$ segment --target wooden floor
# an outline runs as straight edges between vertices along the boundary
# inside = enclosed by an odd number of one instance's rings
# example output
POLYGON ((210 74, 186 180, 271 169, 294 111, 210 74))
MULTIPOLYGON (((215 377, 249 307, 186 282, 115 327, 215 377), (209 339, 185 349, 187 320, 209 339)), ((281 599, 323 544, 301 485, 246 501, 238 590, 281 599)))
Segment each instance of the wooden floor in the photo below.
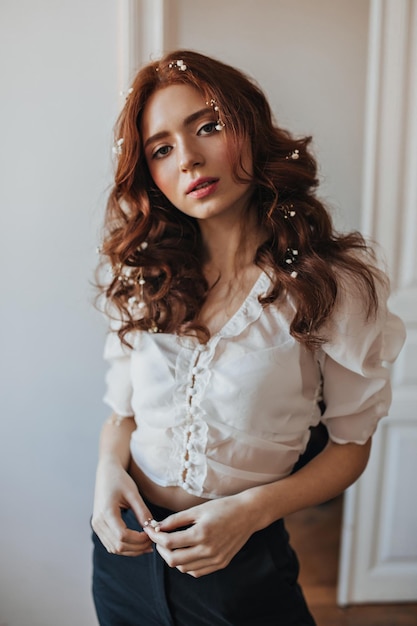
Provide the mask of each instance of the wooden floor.
POLYGON ((301 567, 300 574, 300 581, 311 612, 319 626, 417 626, 417 604, 408 604, 358 605, 340 609, 336 604, 336 592, 338 560, 343 499, 341 497, 323 505, 299 512, 286 518, 286 525, 291 537, 291 542, 298 555, 301 567))

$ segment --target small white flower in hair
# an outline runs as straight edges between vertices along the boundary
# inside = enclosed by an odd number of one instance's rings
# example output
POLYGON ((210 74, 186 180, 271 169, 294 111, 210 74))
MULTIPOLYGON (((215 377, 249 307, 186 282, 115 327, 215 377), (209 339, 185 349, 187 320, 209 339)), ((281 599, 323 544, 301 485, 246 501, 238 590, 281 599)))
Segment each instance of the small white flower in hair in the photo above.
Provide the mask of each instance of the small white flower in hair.
POLYGON ((290 154, 285 157, 287 161, 288 160, 290 159, 293 160, 297 160, 300 158, 300 154, 298 149, 294 149, 290 154))
POLYGON ((286 264, 290 265, 295 262, 296 259, 298 255, 299 254, 297 249, 295 249, 287 248, 285 259, 284 259, 286 264))
POLYGON ((122 146, 124 142, 124 138, 119 138, 116 142, 112 149, 113 154, 118 155, 122 154, 122 146))
POLYGON ((173 68, 175 65, 180 71, 184 71, 187 70, 187 67, 183 60, 176 60, 171 62, 170 62, 168 66, 169 68, 173 68))
POLYGON ((207 100, 206 105, 211 107, 218 115, 218 120, 217 118, 215 129, 218 131, 222 131, 225 126, 225 123, 221 120, 219 112, 219 107, 217 104, 216 100, 212 98, 209 102, 207 100))
POLYGON ((132 86, 126 91, 120 91, 120 96, 125 98, 125 100, 127 100, 130 94, 134 91, 132 86))

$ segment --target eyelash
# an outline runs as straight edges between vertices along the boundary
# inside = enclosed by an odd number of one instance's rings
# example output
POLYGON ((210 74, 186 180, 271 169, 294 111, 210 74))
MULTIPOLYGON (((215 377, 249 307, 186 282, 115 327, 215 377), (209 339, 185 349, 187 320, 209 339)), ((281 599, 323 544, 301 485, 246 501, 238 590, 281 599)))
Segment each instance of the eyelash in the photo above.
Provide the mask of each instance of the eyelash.
POLYGON ((159 159, 164 157, 168 155, 172 148, 169 146, 162 146, 162 147, 156 150, 152 155, 152 159, 159 159), (160 152, 167 149, 169 149, 167 153, 163 154, 164 153, 160 152))
POLYGON ((214 130, 215 132, 216 122, 212 121, 214 122, 209 122, 204 124, 199 130, 197 134, 200 134, 200 132, 208 127, 210 127, 210 130, 205 134, 212 134, 214 130))
MULTIPOLYGON (((215 132, 216 126, 216 122, 212 121, 214 122, 209 122, 202 125, 199 129, 197 133, 198 136, 209 136, 215 132), (200 133, 203 131, 203 134, 200 133)), ((152 155, 152 159, 159 159, 163 158, 168 155, 172 151, 172 147, 168 145, 164 145, 157 149, 152 155), (165 153, 162 153, 163 150, 169 150, 165 153)))

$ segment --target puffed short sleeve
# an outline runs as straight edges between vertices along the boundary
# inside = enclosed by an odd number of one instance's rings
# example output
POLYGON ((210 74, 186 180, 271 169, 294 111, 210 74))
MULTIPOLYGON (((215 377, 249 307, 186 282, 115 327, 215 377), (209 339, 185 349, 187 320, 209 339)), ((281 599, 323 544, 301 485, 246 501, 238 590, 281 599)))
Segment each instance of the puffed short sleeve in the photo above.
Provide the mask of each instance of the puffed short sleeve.
POLYGON ((377 285, 379 305, 377 316, 367 320, 363 302, 358 289, 345 283, 328 330, 328 340, 322 348, 320 358, 323 380, 323 399, 326 408, 322 418, 329 432, 330 439, 337 443, 346 443, 351 442, 364 444, 375 431, 378 420, 388 414, 391 401, 390 373, 388 363, 393 363, 400 351, 405 339, 405 329, 401 320, 389 311, 387 305, 388 287, 378 281, 377 285))
POLYGON ((129 347, 122 344, 116 332, 110 331, 106 339, 104 350, 104 358, 109 364, 109 368, 106 374, 106 391, 103 400, 116 413, 121 417, 128 417, 133 415, 131 403, 132 395, 131 372, 131 354, 132 350, 129 347))

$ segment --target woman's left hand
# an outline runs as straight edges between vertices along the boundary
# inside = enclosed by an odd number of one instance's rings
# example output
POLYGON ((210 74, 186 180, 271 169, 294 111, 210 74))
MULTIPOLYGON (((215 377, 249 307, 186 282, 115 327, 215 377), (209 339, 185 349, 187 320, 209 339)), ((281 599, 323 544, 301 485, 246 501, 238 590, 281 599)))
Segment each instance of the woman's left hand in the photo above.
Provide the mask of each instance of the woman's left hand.
POLYGON ((180 571, 197 578, 226 567, 256 529, 251 523, 250 516, 246 515, 236 496, 231 496, 209 501, 172 515, 158 523, 159 530, 148 526, 144 530, 157 547, 158 552, 170 567, 175 567, 180 571))

